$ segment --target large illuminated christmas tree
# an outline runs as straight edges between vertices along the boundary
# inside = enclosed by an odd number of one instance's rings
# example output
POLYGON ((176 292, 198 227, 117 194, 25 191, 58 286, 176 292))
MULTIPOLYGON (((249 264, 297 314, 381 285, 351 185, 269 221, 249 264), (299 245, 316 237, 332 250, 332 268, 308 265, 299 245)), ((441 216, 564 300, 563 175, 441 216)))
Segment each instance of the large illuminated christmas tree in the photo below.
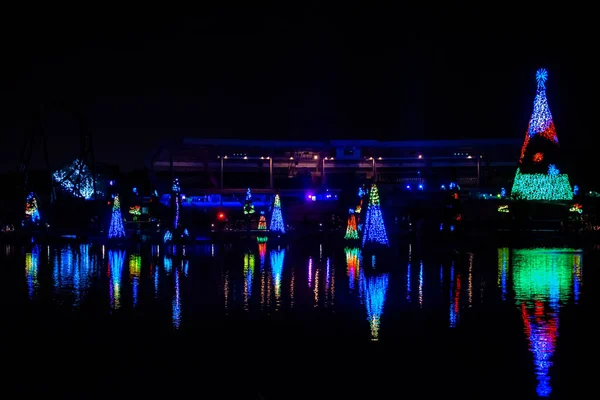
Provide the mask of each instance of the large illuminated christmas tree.
POLYGON ((530 200, 572 200, 573 194, 569 181, 568 175, 560 172, 559 167, 559 145, 555 127, 547 100, 545 83, 548 77, 546 69, 540 69, 536 72, 537 90, 533 110, 519 160, 519 164, 512 189, 512 196, 519 199, 530 200))
POLYGON ((124 227, 123 223, 123 219, 121 211, 119 196, 117 194, 114 199, 111 218, 108 235, 109 238, 121 238, 126 236, 124 227))
POLYGON ((272 214, 271 218, 270 229, 271 232, 281 233, 285 233, 285 226, 283 220, 281 209, 281 203, 279 194, 276 194, 275 196, 272 214))
POLYGON ((380 200, 377 186, 373 183, 369 193, 369 202, 364 223, 362 243, 363 247, 367 243, 389 246, 389 244, 380 206, 380 200))

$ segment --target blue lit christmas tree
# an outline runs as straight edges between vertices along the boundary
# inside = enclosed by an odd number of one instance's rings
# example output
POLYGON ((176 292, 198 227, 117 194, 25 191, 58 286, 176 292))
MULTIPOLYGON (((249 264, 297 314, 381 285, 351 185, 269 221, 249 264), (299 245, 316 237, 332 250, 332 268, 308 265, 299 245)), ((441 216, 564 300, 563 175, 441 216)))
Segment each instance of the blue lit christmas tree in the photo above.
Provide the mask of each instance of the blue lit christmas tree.
POLYGON ((121 211, 119 196, 117 194, 114 199, 112 212, 108 236, 110 238, 122 238, 126 236, 121 211))
POLYGON ((513 198, 528 200, 572 200, 573 194, 567 174, 561 173, 557 166, 559 162, 559 148, 558 139, 546 95, 546 83, 548 76, 546 69, 541 69, 536 72, 537 90, 533 110, 519 160, 519 166, 517 170, 511 193, 513 198))
POLYGON ((363 246, 367 243, 389 246, 389 244, 385 226, 382 215, 378 190, 377 185, 373 184, 369 193, 369 202, 364 223, 362 244, 363 246))
POLYGON ((270 231, 278 233, 285 233, 285 228, 282 215, 281 208, 281 203, 280 198, 278 193, 275 196, 272 214, 270 226, 270 231))

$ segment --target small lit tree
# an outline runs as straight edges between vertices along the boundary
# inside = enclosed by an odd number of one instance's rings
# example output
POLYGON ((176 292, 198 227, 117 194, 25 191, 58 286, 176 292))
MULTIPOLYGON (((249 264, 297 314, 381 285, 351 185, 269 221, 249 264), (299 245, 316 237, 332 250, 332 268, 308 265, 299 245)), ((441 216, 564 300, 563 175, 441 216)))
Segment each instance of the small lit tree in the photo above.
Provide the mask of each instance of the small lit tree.
POLYGON ((389 246, 387 234, 380 206, 380 200, 377 186, 373 182, 369 195, 369 202, 364 223, 362 244, 363 246, 367 243, 379 244, 382 245, 389 246))
POLYGON ((123 223, 123 219, 121 211, 119 196, 117 194, 114 199, 110 224, 108 235, 109 238, 122 238, 126 236, 124 227, 123 223))
POLYGON ((262 235, 262 234, 257 236, 257 242, 260 243, 265 243, 268 239, 267 235, 266 237, 267 225, 266 218, 264 214, 264 211, 261 211, 260 214, 258 225, 258 230, 264 233, 266 235, 262 235))
POLYGON ((356 218, 355 214, 354 209, 350 208, 349 210, 349 214, 347 223, 347 227, 344 239, 349 240, 355 240, 359 239, 357 228, 356 218))
POLYGON ((279 194, 276 194, 275 196, 272 214, 271 218, 270 229, 272 232, 281 233, 285 233, 285 228, 282 215, 281 207, 281 203, 279 194))
POLYGON ((247 215, 251 215, 255 213, 254 205, 253 205, 252 201, 252 197, 250 188, 248 188, 247 191, 245 199, 244 208, 244 214, 247 215))
POLYGON ((32 191, 27 197, 25 209, 26 219, 33 223, 36 223, 40 221, 40 217, 38 205, 35 195, 32 191))
POLYGON ((266 231, 267 229, 267 225, 265 215, 264 216, 264 211, 261 211, 261 214, 259 218, 258 226, 258 230, 266 231))

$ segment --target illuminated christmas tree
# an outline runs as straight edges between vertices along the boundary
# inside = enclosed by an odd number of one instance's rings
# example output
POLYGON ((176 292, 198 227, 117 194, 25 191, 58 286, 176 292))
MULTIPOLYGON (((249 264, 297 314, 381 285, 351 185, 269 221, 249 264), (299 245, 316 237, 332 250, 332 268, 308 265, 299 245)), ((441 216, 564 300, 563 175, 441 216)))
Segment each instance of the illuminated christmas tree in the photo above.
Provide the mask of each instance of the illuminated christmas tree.
POLYGON ((364 223, 362 244, 363 246, 367 243, 379 244, 382 245, 389 246, 386 230, 382 215, 378 190, 376 185, 373 183, 369 195, 369 202, 364 223))
POLYGON ((261 214, 259 218, 258 226, 258 230, 267 230, 267 226, 266 219, 264 215, 264 211, 261 211, 261 214))
POLYGON ((114 199, 111 219, 109 229, 108 238, 121 238, 126 236, 121 211, 119 196, 117 194, 114 199))
POLYGON ((281 208, 281 203, 279 194, 276 194, 275 196, 272 214, 270 226, 270 231, 278 233, 285 233, 285 228, 282 215, 281 208))
POLYGON ((537 90, 532 113, 519 160, 519 166, 517 170, 511 194, 515 198, 527 200, 572 200, 573 194, 567 174, 561 173, 557 166, 559 162, 559 144, 554 124, 547 100, 545 83, 548 77, 546 69, 541 69, 536 72, 537 90))
POLYGON ((355 216, 354 209, 350 208, 352 209, 349 209, 349 214, 347 223, 347 227, 344 239, 349 240, 355 240, 359 239, 357 228, 356 218, 355 216))
POLYGON ((247 190, 244 207, 244 213, 245 215, 249 215, 254 214, 255 210, 252 201, 252 197, 250 188, 247 189, 247 190))
MULTIPOLYGON (((264 213, 264 211, 261 211, 261 214, 259 218, 258 226, 258 230, 266 233, 267 227, 266 219, 264 213)), ((259 235, 258 237, 257 235, 257 242, 259 243, 263 243, 267 241, 268 237, 259 235)))

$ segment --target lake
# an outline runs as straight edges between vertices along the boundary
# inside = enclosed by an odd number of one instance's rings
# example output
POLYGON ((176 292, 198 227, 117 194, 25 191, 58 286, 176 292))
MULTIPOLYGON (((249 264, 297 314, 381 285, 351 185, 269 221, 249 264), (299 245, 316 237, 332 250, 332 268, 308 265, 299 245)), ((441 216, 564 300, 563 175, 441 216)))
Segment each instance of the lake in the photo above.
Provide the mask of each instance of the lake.
POLYGON ((390 253, 372 254, 338 243, 290 243, 285 245, 236 242, 186 246, 146 246, 121 249, 92 244, 53 246, 34 244, 25 248, 7 245, 0 252, 4 337, 1 356, 6 368, 3 379, 8 398, 50 396, 61 398, 161 398, 170 397, 257 399, 414 398, 437 396, 464 398, 574 398, 588 391, 593 349, 592 335, 596 336, 589 314, 600 254, 593 249, 544 248, 519 249, 499 248, 492 244, 468 254, 399 242, 390 253))

